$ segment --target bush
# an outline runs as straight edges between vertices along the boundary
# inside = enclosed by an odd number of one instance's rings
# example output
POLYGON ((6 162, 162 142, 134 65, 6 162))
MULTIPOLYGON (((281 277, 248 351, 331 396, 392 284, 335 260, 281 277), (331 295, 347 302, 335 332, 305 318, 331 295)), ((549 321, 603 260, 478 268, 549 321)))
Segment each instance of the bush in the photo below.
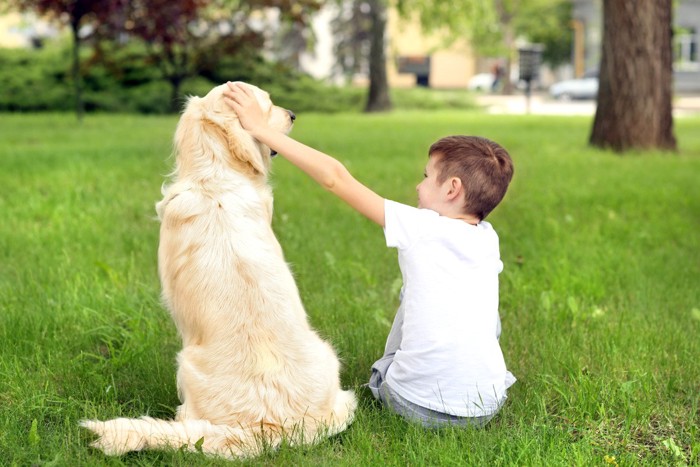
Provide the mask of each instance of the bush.
POLYGON ((330 113, 362 110, 366 97, 366 89, 333 86, 322 83, 305 76, 299 76, 294 79, 284 82, 261 83, 260 86, 270 93, 276 104, 297 112, 315 112, 330 113))
MULTIPOLYGON (((201 70, 201 75, 183 81, 180 92, 181 105, 188 95, 204 95, 213 87, 224 82, 239 80, 255 84, 269 92, 277 105, 299 112, 356 112, 362 110, 366 102, 367 89, 362 88, 333 86, 314 79, 283 64, 270 62, 258 56, 242 54, 222 57, 214 66, 210 64, 201 70)), ((143 44, 132 42, 125 46, 100 45, 92 51, 85 47, 82 52, 83 95, 86 111, 119 112, 162 114, 171 112, 171 85, 161 78, 159 70, 152 63, 143 44)), ((72 111, 75 106, 73 82, 70 75, 71 59, 70 44, 64 43, 50 43, 42 49, 0 49, 0 111, 72 111)), ((392 99, 396 109, 417 109, 472 108, 475 103, 467 91, 443 91, 421 88, 392 90, 392 99)))
MULTIPOLYGON (((81 67, 83 75, 83 98, 86 111, 155 113, 159 114, 171 112, 171 85, 161 78, 158 69, 151 63, 144 46, 136 42, 116 48, 103 44, 93 52, 86 49, 81 54, 81 67)), ((327 85, 282 65, 268 62, 258 57, 223 57, 217 68, 206 70, 205 75, 188 79, 183 82, 180 93, 183 104, 188 95, 204 95, 213 87, 229 80, 241 80, 256 84, 270 92, 278 104, 299 111, 333 112, 359 110, 364 99, 362 90, 340 88, 327 85)), ((53 43, 41 49, 0 49, 0 88, 4 91, 0 96, 0 111, 69 111, 74 109, 75 93, 70 73, 71 61, 70 45, 66 43, 53 43)))
POLYGON ((0 100, 0 110, 10 111, 69 110, 73 108, 73 92, 68 76, 70 59, 69 50, 55 47, 38 50, 16 49, 0 49, 0 100))

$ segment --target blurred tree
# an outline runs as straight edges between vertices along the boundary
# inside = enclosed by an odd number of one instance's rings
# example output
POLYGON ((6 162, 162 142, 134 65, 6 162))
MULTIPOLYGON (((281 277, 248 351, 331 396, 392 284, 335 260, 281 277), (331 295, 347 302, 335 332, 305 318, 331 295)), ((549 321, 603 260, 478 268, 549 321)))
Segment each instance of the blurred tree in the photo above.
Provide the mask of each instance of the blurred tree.
POLYGON ((386 69, 385 38, 387 15, 385 0, 353 0, 347 1, 337 0, 338 10, 338 16, 331 22, 335 41, 336 67, 347 79, 351 80, 358 75, 367 75, 369 79, 369 88, 365 108, 365 112, 378 112, 390 110, 392 106, 386 69))
POLYGON ((378 112, 390 110, 392 106, 389 93, 389 88, 386 68, 385 41, 385 34, 387 19, 387 14, 385 0, 368 0, 369 8, 369 17, 371 22, 370 31, 369 72, 369 86, 368 99, 365 108, 365 112, 378 112))
MULTIPOLYGON (((113 72, 130 81, 131 85, 141 85, 159 77, 171 84, 171 111, 178 111, 182 83, 187 78, 201 76, 213 81, 257 79, 290 72, 288 68, 275 66, 263 59, 265 51, 271 51, 276 61, 298 69, 299 50, 306 48, 313 35, 309 33, 310 16, 322 6, 322 0, 10 0, 9 6, 22 11, 34 11, 39 15, 49 15, 70 24, 75 43, 73 72, 76 89, 76 107, 78 118, 82 119, 85 107, 83 96, 84 86, 78 52, 81 45, 88 37, 94 50, 90 64, 101 64, 109 73, 113 72), (145 59, 139 51, 138 57, 157 73, 143 73, 143 67, 135 67, 141 76, 128 76, 129 64, 117 63, 124 54, 115 53, 126 44, 134 45, 136 40, 146 48, 145 59), (282 38, 275 44, 275 34, 282 38)), ((139 48, 130 47, 132 53, 139 48)))
POLYGON ((161 75, 171 86, 171 110, 176 111, 179 106, 178 99, 182 82, 187 78, 196 74, 195 53, 199 43, 206 37, 208 28, 199 21, 200 11, 209 4, 208 0, 131 0, 129 4, 128 19, 124 25, 124 29, 128 35, 143 39, 152 62, 160 71, 161 75))
POLYGON ((338 5, 338 13, 331 23, 334 40, 334 49, 336 61, 335 69, 350 82, 359 74, 365 75, 369 74, 368 62, 370 46, 370 31, 371 27, 370 6, 365 0, 355 0, 347 1, 339 0, 338 5))
POLYGON ((522 10, 515 18, 515 29, 517 34, 526 38, 530 42, 544 45, 543 56, 543 61, 553 66, 571 62, 573 42, 573 32, 570 26, 572 15, 572 3, 568 1, 545 1, 540 0, 527 2, 522 10))
MULTIPOLYGON (((542 41, 546 45, 559 44, 563 39, 565 43, 571 44, 569 25, 570 0, 464 0, 457 3, 447 0, 398 0, 398 8, 403 17, 412 19, 417 17, 425 30, 445 33, 447 43, 465 37, 481 55, 504 56, 504 75, 510 78, 512 65, 511 57, 514 51, 516 38, 522 36, 533 42, 542 41)), ((505 79, 503 90, 505 94, 511 94, 513 87, 510 79, 505 79)), ((559 55, 551 52, 547 55, 548 61, 560 60, 559 55)), ((564 50, 570 51, 570 46, 564 50)))
MULTIPOLYGON (((171 103, 173 112, 179 108, 180 87, 185 79, 197 75, 216 74, 217 64, 228 57, 241 55, 253 60, 260 55, 268 38, 265 34, 274 25, 287 25, 289 31, 299 31, 307 27, 312 12, 316 11, 321 5, 318 0, 167 0, 130 0, 129 19, 125 28, 129 35, 141 37, 147 45, 153 64, 159 68, 164 79, 171 84, 171 103)), ((298 53, 287 51, 287 59, 293 61, 298 53)), ((306 47, 297 41, 295 47, 306 47)), ((301 35, 295 34, 297 40, 301 35)))
POLYGON ((312 44, 313 31, 305 23, 291 22, 285 22, 278 33, 274 46, 276 60, 285 65, 298 72, 302 72, 301 61, 301 56, 312 44))
POLYGON ((603 30, 602 53, 599 81, 598 103, 590 140, 592 145, 620 151, 631 149, 649 149, 654 148, 675 150, 677 145, 673 130, 672 101, 673 72, 672 65, 672 16, 673 0, 603 0, 603 30))
POLYGON ((85 110, 82 95, 82 85, 80 61, 80 44, 85 37, 81 37, 81 28, 90 24, 93 31, 99 29, 101 25, 110 23, 121 16, 120 14, 128 0, 9 0, 9 5, 23 11, 32 11, 41 16, 45 16, 58 21, 67 22, 70 27, 73 43, 72 72, 75 94, 75 106, 77 118, 81 122, 85 110))

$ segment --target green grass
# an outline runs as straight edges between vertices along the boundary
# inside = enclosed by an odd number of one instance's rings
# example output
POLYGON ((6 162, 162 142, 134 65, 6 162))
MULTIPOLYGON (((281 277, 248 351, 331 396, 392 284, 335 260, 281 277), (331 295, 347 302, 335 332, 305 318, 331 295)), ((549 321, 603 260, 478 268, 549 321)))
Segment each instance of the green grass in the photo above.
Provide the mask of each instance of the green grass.
MULTIPOLYGON (((509 368, 518 379, 501 414, 483 430, 424 431, 379 408, 360 385, 366 381, 371 363, 381 354, 397 302, 398 270, 395 251, 385 248, 380 230, 323 191, 281 158, 274 160, 275 229, 292 266, 312 324, 333 343, 344 361, 343 385, 356 388, 361 398, 356 421, 347 431, 314 447, 284 448, 247 462, 256 465, 676 465, 700 463, 699 403, 700 353, 700 119, 678 119, 675 124, 681 152, 616 155, 586 147, 591 119, 524 116, 505 117, 453 111, 373 115, 300 115, 294 136, 341 159, 358 178, 386 197, 413 204, 430 143, 451 133, 479 134, 501 142, 515 158, 516 176, 505 201, 489 218, 499 233, 505 269, 501 277, 502 346, 509 368)), ((170 164, 171 138, 177 118, 92 115, 79 127, 71 115, 3 115, 0 119, 0 465, 228 465, 184 452, 144 452, 111 459, 87 447, 90 437, 76 426, 79 418, 150 415, 170 418, 177 402, 174 357, 180 346, 173 324, 160 303, 156 264, 158 229, 154 208, 170 164)))

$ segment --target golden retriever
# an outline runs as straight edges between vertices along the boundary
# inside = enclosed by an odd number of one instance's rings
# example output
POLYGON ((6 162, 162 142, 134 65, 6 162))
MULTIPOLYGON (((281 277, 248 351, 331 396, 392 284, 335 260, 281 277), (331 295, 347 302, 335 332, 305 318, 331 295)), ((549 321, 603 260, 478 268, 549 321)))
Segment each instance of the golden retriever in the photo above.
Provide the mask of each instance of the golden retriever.
MULTIPOLYGON (((203 98, 191 96, 181 117, 174 138, 176 165, 171 184, 163 189, 164 198, 156 206, 160 220, 159 271, 165 305, 170 311, 184 344, 178 356, 177 386, 181 404, 174 420, 120 418, 107 421, 84 420, 80 424, 100 436, 92 445, 113 456, 136 450, 183 447, 226 458, 258 455, 266 447, 277 447, 284 439, 291 444, 311 443, 344 430, 351 423, 357 402, 354 392, 340 390, 338 357, 330 345, 310 327, 294 280, 271 226, 273 197, 268 180, 271 151, 243 130, 234 111, 226 105, 222 96, 226 84, 213 89, 203 98)), ((294 114, 272 104, 267 93, 251 85, 271 127, 285 133, 291 129, 294 114)))

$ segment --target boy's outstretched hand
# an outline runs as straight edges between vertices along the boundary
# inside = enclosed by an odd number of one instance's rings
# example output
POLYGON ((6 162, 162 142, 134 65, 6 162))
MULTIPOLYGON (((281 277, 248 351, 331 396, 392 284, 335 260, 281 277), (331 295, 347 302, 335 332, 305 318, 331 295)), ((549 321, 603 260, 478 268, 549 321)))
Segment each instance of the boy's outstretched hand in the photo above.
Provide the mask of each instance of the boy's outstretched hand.
POLYGON ((254 135, 258 130, 264 129, 266 125, 262 110, 252 90, 239 83, 227 82, 228 90, 224 90, 224 100, 237 114, 243 128, 254 135))

